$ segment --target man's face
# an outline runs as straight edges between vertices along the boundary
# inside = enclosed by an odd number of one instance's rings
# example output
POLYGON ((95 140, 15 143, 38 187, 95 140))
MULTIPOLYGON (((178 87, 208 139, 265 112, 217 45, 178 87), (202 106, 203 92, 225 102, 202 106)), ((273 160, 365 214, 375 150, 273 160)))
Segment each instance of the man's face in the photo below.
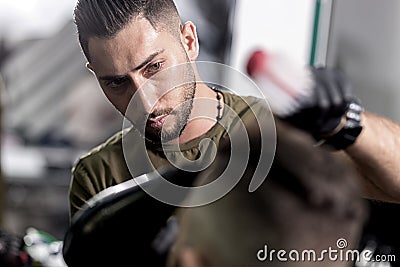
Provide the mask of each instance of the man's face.
MULTIPOLYGON (((162 70, 194 60, 189 48, 169 32, 165 31, 156 31, 146 19, 137 18, 132 21, 112 39, 89 38, 89 49, 91 61, 88 67, 95 73, 100 85, 109 101, 137 127, 145 130, 146 138, 158 143, 162 137, 164 141, 170 141, 178 137, 188 121, 191 112, 193 99, 196 87, 194 70, 190 64, 185 64, 172 71, 168 70, 163 74, 162 70)), ((186 32, 184 27, 181 33, 181 38, 186 32)))

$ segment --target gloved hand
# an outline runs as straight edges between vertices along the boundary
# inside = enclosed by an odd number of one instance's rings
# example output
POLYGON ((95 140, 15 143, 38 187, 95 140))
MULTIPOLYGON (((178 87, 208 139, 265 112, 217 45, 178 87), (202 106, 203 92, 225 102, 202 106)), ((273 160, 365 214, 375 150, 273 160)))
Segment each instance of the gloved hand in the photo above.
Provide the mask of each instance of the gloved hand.
POLYGON ((258 85, 269 103, 271 108, 275 115, 295 126, 308 132, 317 140, 329 144, 337 149, 343 149, 354 143, 362 128, 360 124, 362 108, 357 100, 347 79, 341 72, 326 68, 306 68, 284 55, 272 54, 259 50, 252 53, 247 64, 247 72, 258 85))
POLYGON ((360 105, 360 101, 354 96, 352 88, 348 80, 343 73, 332 69, 324 68, 312 68, 312 72, 315 84, 314 89, 308 97, 304 96, 297 100, 300 104, 300 108, 282 119, 297 127, 309 132, 317 140, 324 140, 333 146, 337 149, 341 149, 345 148, 354 142, 362 129, 360 125, 362 109, 360 105))

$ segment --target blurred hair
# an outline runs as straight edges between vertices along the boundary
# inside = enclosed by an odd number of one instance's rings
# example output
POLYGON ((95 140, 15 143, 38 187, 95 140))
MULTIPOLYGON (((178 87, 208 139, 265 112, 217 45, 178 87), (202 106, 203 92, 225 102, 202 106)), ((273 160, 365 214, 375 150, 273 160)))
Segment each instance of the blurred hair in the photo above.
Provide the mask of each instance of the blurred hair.
MULTIPOLYGON (((247 266, 323 266, 344 266, 350 262, 275 262, 259 262, 255 254, 267 244, 269 249, 304 250, 314 248, 317 252, 330 247, 337 250, 336 241, 340 238, 344 238, 348 241, 349 249, 357 245, 366 216, 366 206, 359 193, 356 181, 356 173, 351 166, 336 155, 323 149, 314 147, 312 139, 301 131, 277 122, 277 148, 273 165, 264 183, 253 193, 248 192, 249 183, 257 161, 253 159, 250 163, 249 169, 237 186, 225 197, 211 204, 201 207, 181 210, 181 231, 169 266, 178 266, 179 253, 188 248, 195 251, 197 257, 206 263, 199 266, 228 266, 232 267, 247 266)), ((214 178, 212 169, 199 178, 199 184, 206 184, 214 178)), ((222 167, 226 165, 226 160, 220 158, 222 167)), ((257 136, 253 133, 250 140, 256 140, 257 136)))
POLYGON ((173 0, 79 0, 74 11, 74 21, 77 27, 80 45, 89 63, 91 59, 88 47, 89 39, 92 37, 105 38, 109 39, 114 37, 120 31, 129 23, 134 19, 140 17, 149 21, 153 28, 160 31, 165 30, 177 36, 180 23, 179 14, 173 0))

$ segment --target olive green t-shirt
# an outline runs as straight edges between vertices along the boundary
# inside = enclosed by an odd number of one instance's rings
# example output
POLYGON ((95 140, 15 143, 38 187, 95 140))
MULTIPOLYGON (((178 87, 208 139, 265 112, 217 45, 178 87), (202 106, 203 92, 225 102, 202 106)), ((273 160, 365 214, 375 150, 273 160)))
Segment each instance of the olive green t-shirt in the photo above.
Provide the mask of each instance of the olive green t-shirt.
POLYGON ((221 123, 217 123, 206 133, 184 144, 180 144, 178 151, 176 147, 148 148, 144 151, 140 147, 136 142, 140 142, 140 137, 135 141, 135 137, 128 136, 137 134, 133 128, 124 130, 116 134, 104 143, 95 148, 86 155, 81 157, 73 169, 69 195, 70 203, 70 214, 71 218, 89 199, 101 191, 107 188, 126 181, 141 174, 148 173, 165 165, 168 164, 169 160, 175 161, 184 160, 195 160, 199 158, 200 154, 201 141, 205 139, 211 139, 218 146, 222 139, 227 138, 229 130, 237 124, 240 119, 243 122, 247 120, 254 120, 253 111, 259 108, 261 101, 257 98, 249 96, 243 97, 222 91, 224 98, 225 107, 221 123), (153 166, 145 163, 146 152, 153 166), (133 164, 127 164, 126 157, 129 157, 133 164), (124 139, 128 141, 123 145, 124 139))

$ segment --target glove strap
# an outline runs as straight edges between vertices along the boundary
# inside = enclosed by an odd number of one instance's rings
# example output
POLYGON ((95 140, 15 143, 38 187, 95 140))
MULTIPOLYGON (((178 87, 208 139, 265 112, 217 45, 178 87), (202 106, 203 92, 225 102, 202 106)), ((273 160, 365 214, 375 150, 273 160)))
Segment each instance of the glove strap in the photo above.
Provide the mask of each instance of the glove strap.
POLYGON ((343 117, 341 125, 342 125, 341 129, 336 129, 333 133, 323 137, 323 139, 318 143, 319 145, 323 144, 327 144, 332 146, 338 150, 344 149, 353 144, 361 133, 363 127, 361 125, 361 113, 365 110, 355 101, 349 102, 348 108, 346 112, 343 117))

